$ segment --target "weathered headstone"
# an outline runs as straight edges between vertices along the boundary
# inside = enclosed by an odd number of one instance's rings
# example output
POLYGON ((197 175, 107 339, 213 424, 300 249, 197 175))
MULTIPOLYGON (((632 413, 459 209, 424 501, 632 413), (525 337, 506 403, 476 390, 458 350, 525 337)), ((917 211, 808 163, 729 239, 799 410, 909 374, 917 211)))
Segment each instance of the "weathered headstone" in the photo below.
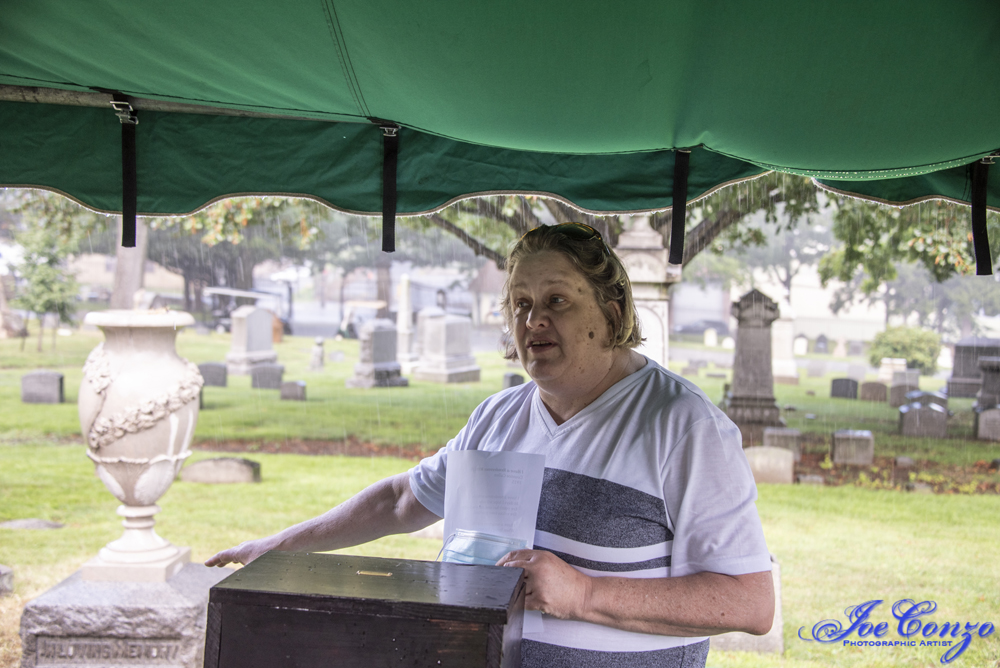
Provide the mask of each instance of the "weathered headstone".
POLYGON ((722 348, 728 350, 735 350, 736 346, 735 338, 728 336, 723 338, 721 345, 722 348))
POLYGON ((953 368, 953 356, 951 347, 943 344, 937 358, 936 363, 939 368, 945 369, 949 369, 953 368))
POLYGON ((306 401, 306 382, 300 380, 296 381, 285 381, 281 383, 280 392, 280 400, 297 401, 306 401))
POLYGON ((737 651, 782 654, 784 649, 780 566, 775 557, 771 554, 772 578, 775 603, 774 614, 771 628, 765 635, 757 636, 741 632, 731 632, 710 636, 710 650, 719 651, 737 651))
POLYGON ((419 365, 414 374, 415 379, 443 383, 468 382, 479 382, 481 371, 471 351, 471 335, 472 323, 469 317, 447 313, 440 309, 423 309, 418 334, 421 341, 421 351, 419 365))
POLYGON ((228 373, 226 364, 214 362, 208 362, 197 365, 203 378, 205 386, 227 387, 228 373))
POLYGON ((215 458, 202 460, 185 466, 180 473, 180 479, 184 482, 214 484, 247 483, 259 483, 261 479, 261 467, 258 462, 242 458, 228 457, 215 458))
POLYGON ((738 321, 737 337, 732 384, 729 397, 723 402, 723 409, 741 430, 745 447, 762 443, 764 427, 785 426, 774 397, 771 357, 771 325, 778 316, 778 304, 758 290, 753 289, 732 305, 732 314, 738 321))
POLYGON ((896 468, 913 468, 915 465, 915 461, 911 458, 907 456, 897 456, 894 461, 896 468))
POLYGON ((325 364, 325 358, 324 341, 323 337, 320 336, 315 338, 314 344, 311 353, 309 368, 310 371, 323 371, 325 364))
POLYGON ((631 284, 635 308, 645 340, 637 350, 666 368, 669 357, 669 312, 668 289, 670 284, 680 280, 680 267, 668 263, 668 252, 664 245, 663 236, 651 227, 649 215, 633 215, 628 222, 627 227, 619 236, 615 249, 625 267, 631 284))
POLYGON ((396 361, 397 349, 397 332, 394 323, 387 319, 375 319, 364 324, 359 331, 360 358, 354 369, 354 376, 346 381, 346 386, 354 388, 389 387, 408 387, 408 379, 401 377, 401 365, 396 361))
POLYGON ((848 356, 856 357, 864 354, 864 347, 863 342, 855 340, 849 340, 847 346, 848 344, 848 356))
POLYGON ((826 373, 826 363, 821 360, 813 360, 809 362, 807 369, 807 377, 823 377, 826 373))
POLYGON ((809 339, 803 335, 799 335, 795 337, 793 344, 793 352, 795 356, 803 356, 808 354, 809 346, 809 339))
POLYGON ((858 381, 848 378, 838 378, 831 381, 831 398, 857 399, 858 395, 858 381))
POLYGON ((40 370, 24 374, 21 379, 21 399, 23 403, 37 403, 52 404, 64 402, 64 374, 53 371, 40 370))
POLYGON ((978 363, 980 357, 1000 357, 1000 339, 995 339, 979 337, 967 337, 960 340, 955 344, 952 374, 948 382, 948 396, 952 398, 969 398, 976 397, 982 382, 982 373, 978 363))
POLYGON ((231 313, 231 331, 232 335, 230 352, 226 356, 228 374, 241 375, 249 375, 253 367, 263 364, 276 363, 277 355, 273 348, 273 334, 272 330, 273 314, 268 310, 252 306, 240 306, 231 313))
POLYGON ((825 480, 822 475, 814 474, 798 474, 796 477, 796 482, 800 484, 825 485, 825 480))
POLYGON ((907 371, 905 358, 882 358, 881 360, 877 379, 890 387, 893 383, 894 373, 898 371, 907 371))
POLYGON ((939 405, 946 409, 948 408, 948 397, 940 392, 936 392, 919 390, 915 390, 905 394, 905 404, 919 403, 920 404, 929 404, 931 403, 939 405))
POLYGON ((893 371, 892 385, 904 385, 919 386, 920 371, 917 369, 908 369, 901 371, 893 371))
POLYGON ((978 407, 987 408, 1000 404, 1000 357, 988 356, 979 357, 978 365, 981 372, 982 382, 981 388, 977 394, 977 400, 976 404, 978 407))
POLYGON ((859 393, 859 397, 861 401, 879 402, 883 403, 887 401, 888 389, 886 385, 880 382, 875 381, 871 381, 861 384, 859 393))
POLYGON ((250 372, 251 378, 251 387, 258 389, 267 389, 280 390, 284 371, 284 366, 279 364, 272 364, 269 363, 257 365, 251 368, 250 372))
POLYGON ((107 666, 161 665, 182 668, 201 668, 204 662, 206 613, 210 588, 233 572, 228 569, 212 568, 190 563, 166 582, 112 582, 83 580, 78 572, 26 604, 21 616, 22 668, 71 665, 66 660, 71 657, 72 664, 107 666))
POLYGON ((1000 408, 994 407, 975 411, 975 428, 976 438, 980 440, 995 441, 1000 441, 1000 408))
POLYGON ((397 303, 397 317, 396 321, 397 333, 397 353, 396 360, 400 365, 401 374, 410 375, 418 365, 419 357, 415 349, 415 334, 413 324, 413 312, 411 292, 411 281, 408 274, 403 274, 400 279, 398 286, 397 303))
POLYGON ((827 354, 829 350, 828 338, 823 334, 821 334, 816 338, 814 348, 814 352, 820 354, 827 354))
POLYGON ((842 358, 847 357, 847 350, 846 339, 840 338, 836 342, 835 348, 833 352, 833 356, 838 358, 842 358))
POLYGON ((889 400, 890 406, 898 408, 906 404, 906 395, 912 392, 920 389, 914 385, 903 384, 901 385, 894 385, 889 388, 889 400))
POLYGON ((717 347, 719 343, 718 332, 713 328, 707 328, 704 332, 703 338, 703 342, 706 347, 717 347))
POLYGON ((342 350, 335 350, 330 352, 328 356, 328 360, 332 363, 340 363, 344 361, 346 357, 342 350))
POLYGON ((681 371, 682 375, 687 376, 697 376, 699 372, 699 367, 691 365, 687 365, 681 371))
POLYGON ((938 404, 924 404, 914 403, 899 407, 899 429, 901 435, 909 437, 934 438, 947 438, 947 411, 938 404))
POLYGON ((801 453, 800 440, 801 434, 800 430, 785 428, 769 427, 764 430, 763 437, 763 442, 764 446, 783 448, 792 452, 794 461, 797 462, 801 460, 801 453))
POLYGON ((779 317, 772 323, 771 332, 772 351, 771 349, 773 379, 776 383, 797 385, 799 381, 799 376, 794 354, 794 325, 795 315, 787 300, 782 300, 779 306, 779 317))
POLYGON ((867 366, 856 364, 851 364, 848 368, 847 377, 854 379, 860 383, 865 380, 867 372, 867 366))
POLYGON ((792 452, 784 448, 765 446, 754 446, 743 449, 749 463, 756 484, 765 483, 788 484, 793 483, 794 463, 794 457, 792 452))
POLYGON ((13 577, 13 569, 7 566, 0 564, 0 596, 13 593, 14 588, 13 577))
POLYGON ((869 466, 875 458, 875 440, 867 429, 841 429, 833 433, 833 450, 832 455, 834 464, 851 464, 863 466, 869 466))
POLYGON ((524 383, 524 378, 521 374, 510 372, 504 374, 503 381, 503 389, 508 389, 520 385, 524 383))

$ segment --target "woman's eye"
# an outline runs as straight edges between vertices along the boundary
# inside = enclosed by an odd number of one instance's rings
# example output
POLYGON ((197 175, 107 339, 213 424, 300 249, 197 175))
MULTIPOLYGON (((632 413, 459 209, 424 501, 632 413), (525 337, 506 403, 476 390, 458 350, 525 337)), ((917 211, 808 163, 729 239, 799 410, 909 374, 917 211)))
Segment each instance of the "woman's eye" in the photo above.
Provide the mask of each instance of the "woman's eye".
POLYGON ((516 301, 515 302, 515 307, 519 309, 522 309, 527 307, 528 305, 526 301, 522 300, 518 300, 516 301))
POLYGON ((553 296, 550 300, 551 303, 561 303, 565 302, 565 299, 561 297, 557 296, 553 296))

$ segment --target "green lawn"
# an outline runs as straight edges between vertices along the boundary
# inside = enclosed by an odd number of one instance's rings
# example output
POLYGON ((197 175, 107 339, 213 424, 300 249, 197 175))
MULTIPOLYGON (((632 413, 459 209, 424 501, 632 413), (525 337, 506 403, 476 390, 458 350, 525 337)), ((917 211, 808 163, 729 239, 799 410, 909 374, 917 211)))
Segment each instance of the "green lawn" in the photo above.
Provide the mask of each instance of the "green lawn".
MULTIPOLYGON (((771 552, 777 556, 782 570, 785 654, 782 658, 736 653, 711 653, 709 666, 752 666, 801 668, 827 666, 937 666, 943 648, 853 648, 804 642, 795 637, 799 627, 842 616, 846 607, 874 599, 884 599, 872 620, 893 622, 889 608, 897 599, 934 600, 939 606, 934 621, 991 622, 1000 626, 1000 567, 995 546, 1000 545, 1000 496, 916 495, 845 487, 761 486, 758 506, 771 552)), ((23 604, 74 571, 121 531, 114 509, 118 505, 93 474, 82 446, 34 442, 0 445, 0 519, 37 517, 66 523, 66 528, 52 531, 0 531, 0 562, 15 568, 16 595, 0 599, 0 666, 16 666, 18 615, 23 604)), ((412 462, 391 458, 356 458, 253 454, 262 466, 263 482, 257 485, 213 486, 176 482, 162 499, 157 531, 177 545, 190 545, 197 560, 245 539, 266 534, 329 508, 375 480, 407 469, 412 462)), ((357 554, 433 559, 441 546, 434 540, 393 537, 346 551, 357 554)), ((1000 645, 995 634, 987 640, 978 639, 954 665, 974 667, 995 666, 1000 659, 1000 645)), ((213 454, 197 452, 193 461, 213 454)), ((887 638, 896 639, 894 625, 887 638)))

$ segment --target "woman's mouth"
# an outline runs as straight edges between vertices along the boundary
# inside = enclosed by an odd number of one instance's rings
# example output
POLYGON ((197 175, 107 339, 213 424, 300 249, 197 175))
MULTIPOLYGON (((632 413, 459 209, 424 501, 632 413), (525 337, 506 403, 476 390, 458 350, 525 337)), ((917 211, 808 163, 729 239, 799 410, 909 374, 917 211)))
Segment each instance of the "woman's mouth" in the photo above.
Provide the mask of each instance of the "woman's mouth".
POLYGON ((536 353, 539 352, 543 352, 550 349, 556 345, 549 341, 533 341, 528 343, 527 348, 528 350, 536 353))

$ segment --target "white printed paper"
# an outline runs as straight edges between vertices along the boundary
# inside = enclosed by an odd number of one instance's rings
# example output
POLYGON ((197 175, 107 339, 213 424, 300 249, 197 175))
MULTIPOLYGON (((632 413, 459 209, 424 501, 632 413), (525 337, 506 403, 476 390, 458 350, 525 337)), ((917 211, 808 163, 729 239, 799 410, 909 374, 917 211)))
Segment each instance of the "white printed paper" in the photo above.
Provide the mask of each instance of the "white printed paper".
POLYGON ((544 455, 509 452, 492 452, 473 450, 461 450, 448 452, 445 495, 444 535, 446 539, 458 529, 470 530, 524 541, 528 548, 532 548, 545 463, 544 455))

